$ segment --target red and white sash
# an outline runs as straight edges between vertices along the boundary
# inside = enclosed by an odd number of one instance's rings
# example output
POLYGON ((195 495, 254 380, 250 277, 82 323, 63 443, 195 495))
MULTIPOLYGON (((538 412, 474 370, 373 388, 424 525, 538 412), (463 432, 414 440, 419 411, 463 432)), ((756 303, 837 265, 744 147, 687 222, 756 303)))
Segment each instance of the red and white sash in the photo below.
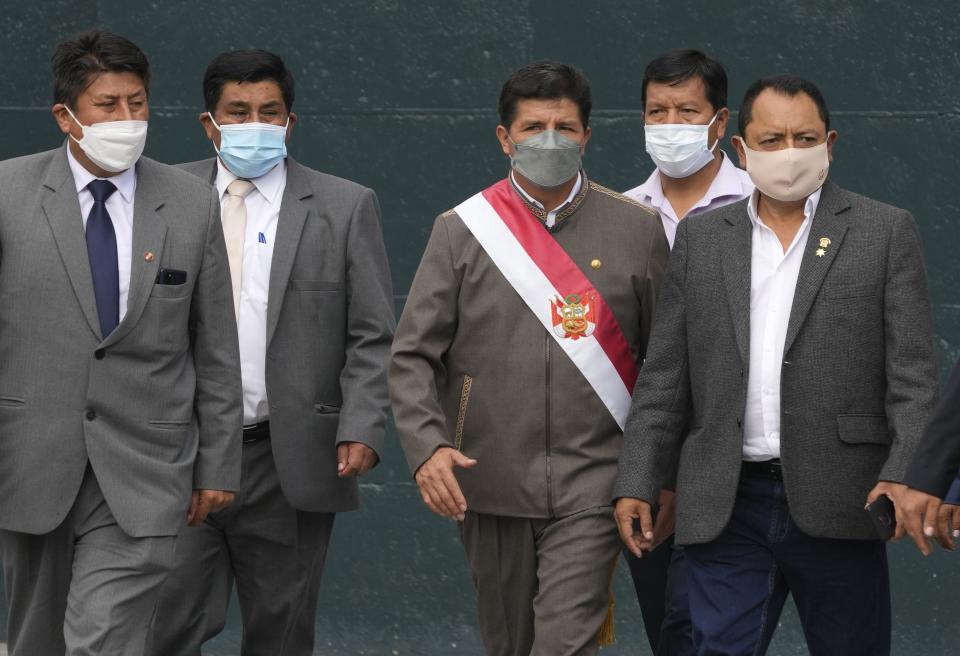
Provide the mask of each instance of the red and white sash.
POLYGON ((496 266, 584 376, 621 428, 624 428, 638 371, 628 344, 609 306, 569 255, 532 215, 506 178, 458 205, 455 210, 496 266))

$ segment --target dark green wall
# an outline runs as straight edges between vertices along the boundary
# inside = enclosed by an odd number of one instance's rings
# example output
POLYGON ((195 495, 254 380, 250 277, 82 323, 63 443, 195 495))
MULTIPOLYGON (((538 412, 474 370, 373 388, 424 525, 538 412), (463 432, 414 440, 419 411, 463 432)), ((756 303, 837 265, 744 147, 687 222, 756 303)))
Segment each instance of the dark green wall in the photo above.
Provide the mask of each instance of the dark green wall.
MULTIPOLYGON (((663 50, 679 46, 702 46, 728 66, 732 110, 748 84, 764 73, 794 73, 813 79, 825 93, 839 134, 831 176, 844 187, 912 210, 920 225, 926 248, 941 363, 946 368, 960 353, 960 274, 954 254, 960 249, 956 163, 960 142, 960 12, 952 1, 808 0, 804 2, 737 2, 496 0, 464 3, 455 0, 122 2, 118 0, 3 0, 0 24, 0 159, 56 147, 61 139, 50 116, 49 52, 56 40, 97 23, 132 38, 146 50, 154 68, 148 155, 172 164, 213 154, 195 120, 201 109, 200 79, 208 59, 225 49, 263 47, 284 55, 296 78, 298 123, 291 153, 305 164, 373 186, 380 196, 399 309, 424 246, 433 217, 505 174, 505 163, 494 138, 496 95, 511 70, 533 58, 552 57, 579 65, 593 81, 596 107, 586 166, 594 178, 618 190, 638 185, 652 169, 643 149, 639 84, 645 62, 663 50)), ((324 580, 317 654, 480 654, 468 577, 454 526, 423 509, 394 439, 384 461, 364 483, 363 511, 339 517, 324 580)), ((909 545, 892 546, 896 654, 946 653, 958 639, 960 564, 953 555, 938 554, 924 562, 909 545)), ((647 654, 625 571, 617 579, 619 643, 604 654, 647 654)), ((806 654, 792 608, 770 651, 775 654, 806 654)), ((234 613, 230 630, 211 646, 211 654, 238 654, 238 624, 234 613)))

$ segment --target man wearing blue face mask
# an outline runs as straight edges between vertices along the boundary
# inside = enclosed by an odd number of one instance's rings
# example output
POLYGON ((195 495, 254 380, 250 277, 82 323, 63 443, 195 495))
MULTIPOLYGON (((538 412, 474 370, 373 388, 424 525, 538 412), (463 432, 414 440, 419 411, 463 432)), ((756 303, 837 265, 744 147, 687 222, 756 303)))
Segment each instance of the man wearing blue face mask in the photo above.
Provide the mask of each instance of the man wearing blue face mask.
POLYGON ((580 656, 594 654, 609 634, 602 630, 608 611, 609 588, 618 553, 609 499, 630 393, 642 358, 668 248, 657 213, 589 180, 580 163, 589 136, 590 86, 582 72, 561 63, 546 61, 523 66, 502 86, 497 141, 512 166, 508 176, 438 217, 407 299, 393 348, 390 388, 398 433, 422 498, 434 513, 457 520, 477 595, 479 623, 487 654, 498 656, 580 656))
POLYGON ((287 155, 286 142, 295 124, 293 78, 280 57, 262 50, 226 52, 211 61, 203 81, 206 110, 199 118, 218 157, 183 165, 186 170, 214 184, 220 198, 240 344, 244 415, 241 489, 231 513, 213 513, 201 527, 183 532, 177 551, 177 566, 164 587, 153 628, 149 651, 156 656, 199 655, 202 643, 222 631, 231 590, 235 581, 243 625, 242 655, 307 656, 313 653, 315 618, 321 573, 336 513, 358 507, 358 477, 377 464, 383 443, 387 407, 386 370, 394 324, 392 291, 375 192, 357 184, 306 168, 287 155))
MULTIPOLYGON (((624 193, 628 196, 659 211, 671 247, 679 222, 683 219, 738 201, 750 194, 754 187, 746 171, 736 167, 719 146, 728 125, 727 76, 723 66, 699 50, 678 48, 655 58, 646 67, 642 83, 642 94, 646 150, 657 167, 643 184, 624 193)), ((650 646, 653 652, 674 655, 691 653, 692 639, 683 569, 683 553, 673 548, 673 490, 662 490, 658 499, 658 512, 653 550, 638 558, 625 549, 624 554, 630 569, 650 646)))

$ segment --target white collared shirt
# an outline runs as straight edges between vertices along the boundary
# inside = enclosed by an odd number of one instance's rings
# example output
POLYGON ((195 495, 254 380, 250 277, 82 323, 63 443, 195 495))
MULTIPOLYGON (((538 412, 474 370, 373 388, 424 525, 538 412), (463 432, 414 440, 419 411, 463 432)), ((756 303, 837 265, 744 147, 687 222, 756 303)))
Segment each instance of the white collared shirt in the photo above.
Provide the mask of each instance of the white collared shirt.
POLYGON ((752 226, 751 265, 749 370, 744 421, 743 459, 749 461, 763 461, 780 457, 781 372, 786 335, 802 259, 821 193, 819 189, 807 198, 804 207, 804 219, 792 242, 785 252, 779 239, 757 213, 758 192, 752 193, 747 209, 752 226))
POLYGON ((117 246, 119 281, 119 320, 122 321, 127 311, 132 262, 134 202, 137 180, 135 166, 108 178, 99 178, 87 170, 75 159, 67 144, 67 155, 69 166, 73 176, 80 206, 84 230, 94 203, 93 194, 85 187, 96 178, 106 180, 114 184, 118 190, 106 198, 105 205, 114 228, 117 246))
MULTIPOLYGON (((238 318, 238 332, 240 351, 244 416, 244 425, 250 425, 269 418, 269 408, 265 379, 268 292, 273 252, 282 198, 286 183, 286 162, 283 161, 261 177, 250 180, 256 188, 245 197, 246 223, 238 318)), ((222 207, 226 201, 227 186, 238 178, 217 159, 216 186, 222 207)))
MULTIPOLYGON (((582 185, 582 174, 578 172, 576 182, 566 200, 557 207, 547 213, 546 222, 546 227, 551 228, 555 225, 557 215, 570 204, 579 192, 582 185)), ((517 182, 512 170, 509 176, 513 185, 528 201, 541 209, 545 209, 542 204, 527 193, 517 182)))
MULTIPOLYGON (((753 192, 754 186, 747 172, 735 166, 725 152, 721 151, 723 156, 721 166, 705 194, 688 212, 685 216, 693 216, 741 200, 753 192)), ((671 248, 674 242, 676 230, 680 220, 670 202, 663 193, 660 169, 655 169, 642 185, 626 191, 624 195, 657 210, 660 214, 666 235, 671 248)))

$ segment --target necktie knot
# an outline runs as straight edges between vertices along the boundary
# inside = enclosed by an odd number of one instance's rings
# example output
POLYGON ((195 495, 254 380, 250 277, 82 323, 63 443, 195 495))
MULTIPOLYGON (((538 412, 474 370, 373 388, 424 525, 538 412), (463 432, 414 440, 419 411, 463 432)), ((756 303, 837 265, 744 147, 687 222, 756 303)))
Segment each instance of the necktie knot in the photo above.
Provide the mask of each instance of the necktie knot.
POLYGON ((227 187, 227 195, 244 198, 248 195, 255 189, 255 185, 250 180, 239 178, 230 183, 227 187))
POLYGON ((95 202, 104 202, 118 189, 111 181, 100 179, 94 179, 87 186, 87 188, 93 196, 95 202))

